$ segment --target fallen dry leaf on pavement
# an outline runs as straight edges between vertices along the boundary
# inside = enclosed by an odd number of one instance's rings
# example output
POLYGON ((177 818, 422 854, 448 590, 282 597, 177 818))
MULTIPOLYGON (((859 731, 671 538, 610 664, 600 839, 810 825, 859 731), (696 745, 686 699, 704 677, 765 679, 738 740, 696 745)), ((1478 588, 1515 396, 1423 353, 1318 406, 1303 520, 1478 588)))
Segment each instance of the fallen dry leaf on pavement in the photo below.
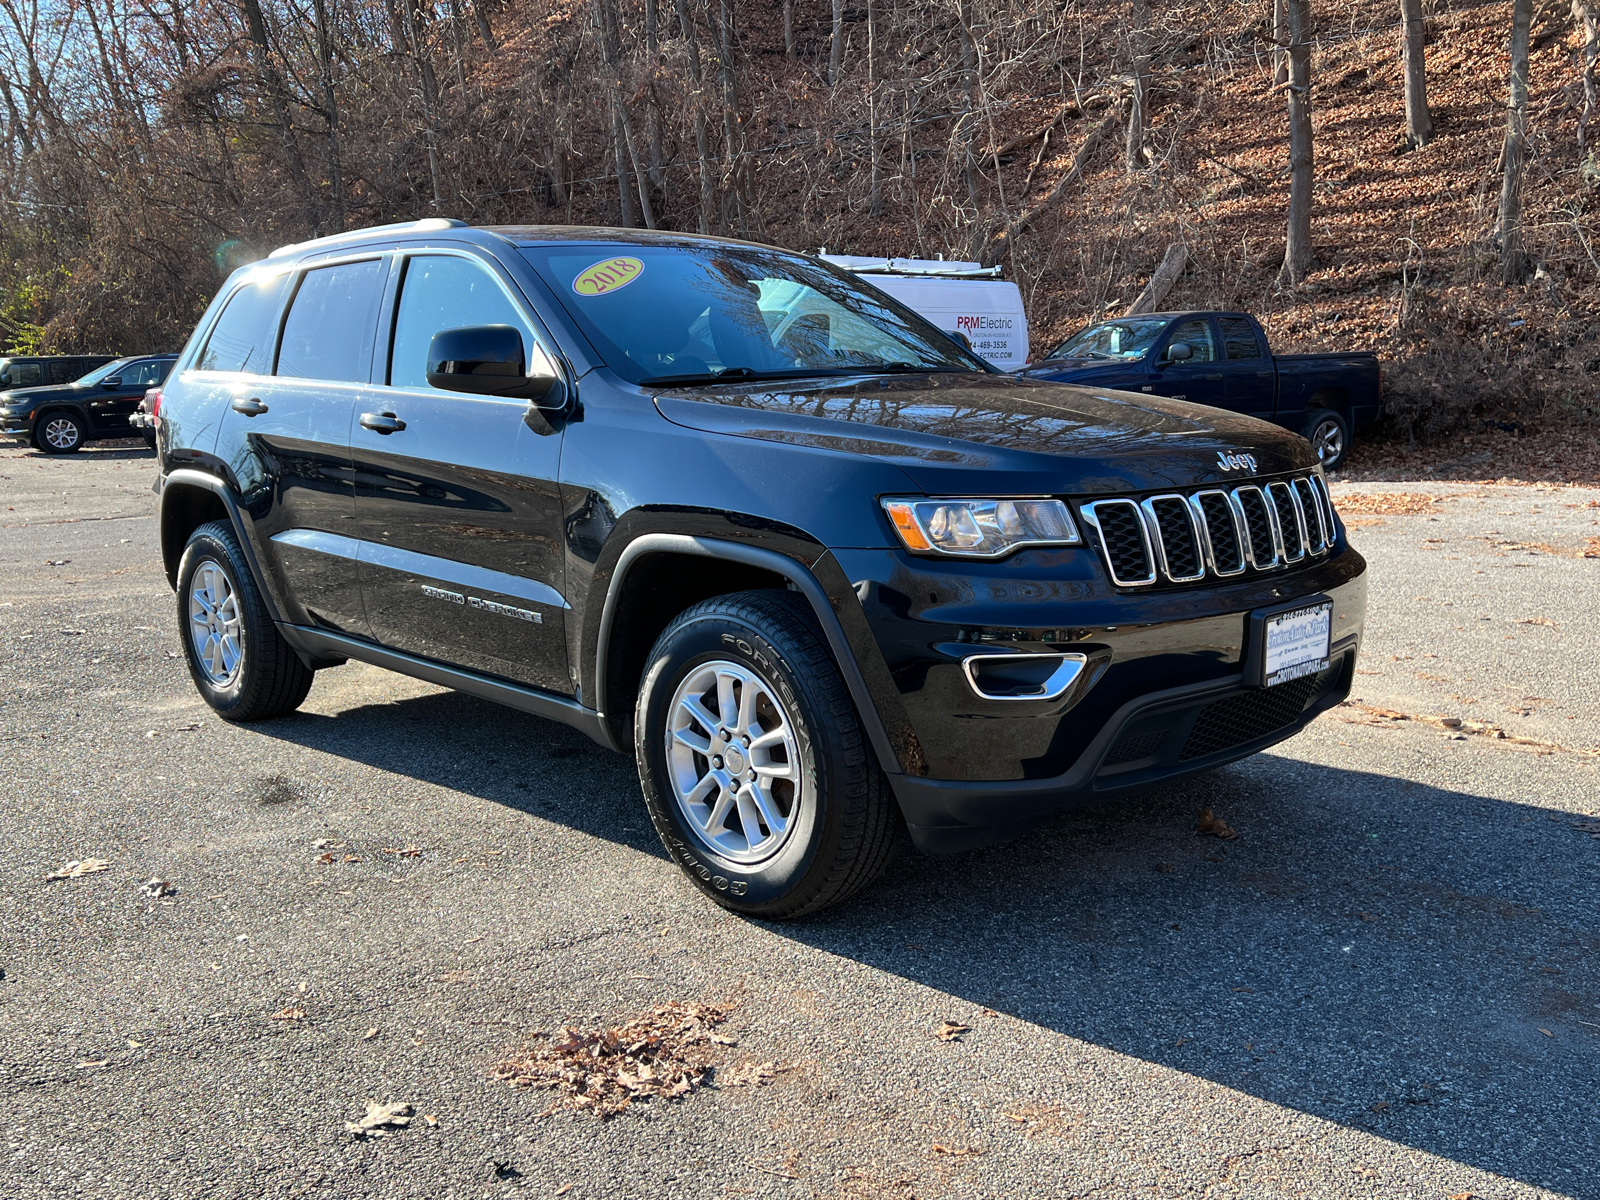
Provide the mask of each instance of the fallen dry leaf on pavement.
POLYGON ((1458 497, 1417 493, 1362 493, 1350 492, 1335 497, 1335 507, 1341 515, 1418 515, 1438 513, 1440 501, 1458 497))
POLYGON ((387 847, 381 849, 381 853, 392 854, 402 857, 419 857, 423 854, 423 850, 413 845, 409 845, 403 849, 399 848, 387 847))
POLYGON ((359 863, 363 861, 359 856, 348 854, 343 857, 343 863, 359 863))
POLYGON ((109 1060, 97 1060, 93 1061, 86 1061, 78 1063, 77 1066, 80 1069, 102 1067, 108 1065, 109 1060))
POLYGON ((757 1063, 753 1060, 747 1060, 726 1071, 718 1069, 715 1080, 718 1087, 760 1086, 769 1082, 782 1072, 793 1069, 787 1066, 780 1066, 772 1061, 757 1063))
POLYGON ((961 1040, 963 1034, 970 1031, 970 1027, 950 1020, 945 1020, 934 1034, 939 1040, 948 1042, 961 1040))
POLYGON ((363 1136, 372 1131, 380 1131, 384 1127, 406 1127, 410 1122, 413 1109, 409 1103, 401 1102, 386 1104, 370 1098, 366 1101, 367 1113, 357 1122, 345 1122, 345 1131, 363 1136))
POLYGON ((566 1026, 558 1035, 534 1034, 540 1041, 521 1056, 506 1059, 491 1069, 491 1075, 517 1086, 558 1089, 569 1107, 593 1110, 600 1117, 610 1117, 626 1109, 633 1101, 653 1098, 676 1099, 699 1088, 711 1066, 711 1046, 734 1044, 712 1030, 725 1019, 728 1010, 707 1004, 676 1002, 662 1005, 615 1027, 589 1031, 566 1026))
POLYGON ((334 855, 330 852, 325 852, 317 857, 315 861, 320 864, 332 864, 335 860, 334 855))
POLYGON ((101 873, 109 870, 112 864, 106 860, 90 859, 80 861, 76 860, 67 862, 62 868, 45 876, 45 880, 59 880, 77 878, 92 874, 101 873))
POLYGON ((370 1040, 378 1034, 378 1027, 371 1027, 364 1033, 362 1040, 370 1040))
POLYGON ((147 897, 154 898, 166 897, 175 894, 176 888, 169 881, 153 878, 143 886, 142 891, 147 897))
POLYGON ((430 1114, 423 1114, 423 1120, 431 1127, 437 1127, 439 1123, 437 1116, 430 1114))
POLYGON ((1199 815, 1198 833, 1211 835, 1223 840, 1231 840, 1237 837, 1237 831, 1215 816, 1208 806, 1202 809, 1199 815))
POLYGON ((956 1147, 940 1143, 933 1143, 930 1147, 930 1153, 953 1156, 977 1156, 983 1153, 982 1148, 970 1147, 956 1147))
POLYGON ((278 1021, 303 1020, 306 1014, 306 1009, 298 1007, 286 1007, 271 1015, 268 1019, 278 1021))
POLYGON ((1553 1038, 1554 1036, 1553 1032, 1543 1027, 1536 1027, 1540 1033, 1545 1035, 1545 1036, 1553 1038))
POLYGON ((575 1185, 569 1182, 556 1189, 553 1195, 558 1196, 564 1195, 571 1191, 575 1185))

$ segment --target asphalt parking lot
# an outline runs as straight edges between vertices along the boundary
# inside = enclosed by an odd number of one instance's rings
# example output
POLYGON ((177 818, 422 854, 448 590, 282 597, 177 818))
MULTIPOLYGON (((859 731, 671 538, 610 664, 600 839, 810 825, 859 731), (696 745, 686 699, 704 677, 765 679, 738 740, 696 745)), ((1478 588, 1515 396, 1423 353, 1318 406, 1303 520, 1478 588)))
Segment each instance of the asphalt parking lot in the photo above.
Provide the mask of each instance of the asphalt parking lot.
POLYGON ((632 766, 565 728, 358 664, 320 673, 302 713, 251 727, 215 720, 189 683, 151 518, 151 454, 105 446, 60 459, 0 449, 0 906, 0 1195, 20 1197, 1033 1197, 1119 1196, 1600 1197, 1600 610, 1600 490, 1399 483, 1337 487, 1372 571, 1368 638, 1354 699, 1287 744, 1193 783, 1053 820, 1020 843, 949 859, 902 849, 884 880, 856 902, 796 925, 755 924, 717 911, 681 880, 648 827, 632 766), (492 1078, 489 1069, 536 1030, 606 1024, 674 999, 729 1007, 711 1085, 602 1120, 492 1078), (371 1099, 414 1105, 412 1124, 364 1139, 345 1132, 371 1099), (1204 805, 1239 832, 1230 842, 1195 832, 1204 805), (65 862, 109 861, 104 873, 47 882, 65 862), (773 1063, 768 1082, 733 1087, 750 1064, 773 1063), (944 1020, 971 1027, 949 1042, 934 1035, 944 1020), (146 897, 152 877, 172 882, 174 896, 146 897))

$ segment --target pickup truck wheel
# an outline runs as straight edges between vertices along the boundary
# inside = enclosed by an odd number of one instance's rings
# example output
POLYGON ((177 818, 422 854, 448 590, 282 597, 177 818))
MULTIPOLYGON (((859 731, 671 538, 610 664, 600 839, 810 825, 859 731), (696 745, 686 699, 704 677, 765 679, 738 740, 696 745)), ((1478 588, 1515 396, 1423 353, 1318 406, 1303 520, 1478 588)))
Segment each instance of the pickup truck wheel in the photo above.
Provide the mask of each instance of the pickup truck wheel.
POLYGON ((72 413, 64 411, 46 413, 39 418, 39 424, 35 439, 39 448, 47 454, 65 454, 79 451, 87 437, 87 430, 82 421, 72 413))
POLYGON ((183 644, 192 678, 205 701, 227 721, 244 722, 280 716, 296 709, 305 700, 314 676, 280 637, 249 571, 231 524, 218 520, 201 526, 189 538, 178 568, 177 606, 183 644))
POLYGON ((669 854, 701 890, 720 905, 747 915, 778 919, 807 915, 844 899, 872 882, 887 865, 899 836, 899 812, 864 735, 850 695, 807 603, 792 593, 753 590, 704 601, 680 614, 660 636, 649 656, 636 713, 636 751, 645 801, 669 854))
POLYGON ((1325 470, 1333 470, 1341 465, 1351 443, 1351 434, 1348 422, 1340 413, 1329 409, 1316 409, 1309 414, 1302 431, 1325 470))

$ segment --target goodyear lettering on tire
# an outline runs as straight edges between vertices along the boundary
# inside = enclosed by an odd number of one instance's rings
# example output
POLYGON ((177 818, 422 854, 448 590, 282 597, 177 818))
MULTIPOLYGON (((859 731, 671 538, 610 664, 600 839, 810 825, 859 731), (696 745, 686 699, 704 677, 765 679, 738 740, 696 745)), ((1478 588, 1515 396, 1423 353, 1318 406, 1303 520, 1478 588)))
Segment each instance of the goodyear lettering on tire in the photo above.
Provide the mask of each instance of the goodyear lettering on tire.
POLYGON ((636 257, 620 256, 600 261, 586 268, 577 275, 572 284, 573 291, 580 296, 595 297, 613 292, 637 280, 644 270, 644 263, 636 257))

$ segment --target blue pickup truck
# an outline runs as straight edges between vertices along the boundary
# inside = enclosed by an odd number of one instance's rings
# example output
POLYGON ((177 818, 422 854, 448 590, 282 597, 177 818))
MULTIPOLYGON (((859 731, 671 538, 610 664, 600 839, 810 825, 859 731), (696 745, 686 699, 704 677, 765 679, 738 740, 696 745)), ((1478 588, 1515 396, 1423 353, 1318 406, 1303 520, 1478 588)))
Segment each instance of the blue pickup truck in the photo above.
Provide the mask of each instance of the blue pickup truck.
POLYGON ((1369 352, 1273 355, 1259 323, 1247 313, 1188 311, 1147 314, 1104 321, 1082 330, 1019 373, 1035 378, 1161 395, 1256 416, 1305 435, 1327 470, 1340 466, 1351 444, 1353 429, 1378 417, 1381 409, 1381 378, 1376 356, 1369 352))

